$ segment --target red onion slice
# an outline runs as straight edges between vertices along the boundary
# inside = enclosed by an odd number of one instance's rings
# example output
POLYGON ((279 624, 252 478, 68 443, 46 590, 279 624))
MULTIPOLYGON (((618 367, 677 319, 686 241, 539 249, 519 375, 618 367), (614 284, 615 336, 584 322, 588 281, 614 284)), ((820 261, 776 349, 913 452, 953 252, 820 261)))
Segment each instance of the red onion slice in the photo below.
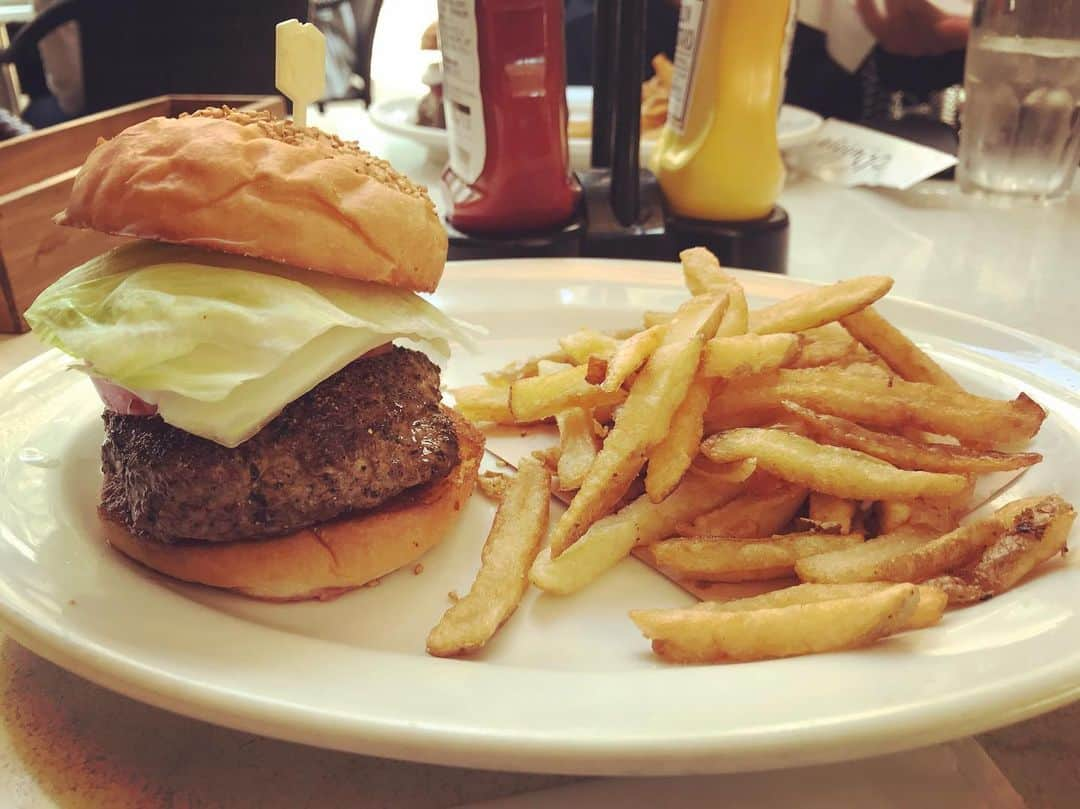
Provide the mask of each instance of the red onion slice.
POLYGON ((147 402, 128 390, 120 386, 99 377, 90 377, 100 397, 107 408, 122 415, 143 416, 151 416, 157 414, 157 406, 147 402))

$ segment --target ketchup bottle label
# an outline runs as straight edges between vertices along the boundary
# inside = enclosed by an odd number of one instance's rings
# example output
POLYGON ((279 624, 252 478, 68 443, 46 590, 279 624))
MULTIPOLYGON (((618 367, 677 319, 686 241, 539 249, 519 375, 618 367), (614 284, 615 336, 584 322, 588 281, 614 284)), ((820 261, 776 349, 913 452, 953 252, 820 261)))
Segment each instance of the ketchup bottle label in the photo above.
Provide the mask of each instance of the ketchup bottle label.
POLYGON ((480 84, 477 24, 474 0, 438 0, 440 46, 442 51, 444 83, 444 104, 449 141, 452 146, 449 157, 450 168, 466 183, 472 184, 481 176, 486 160, 486 140, 483 105, 480 84))
POLYGON ((697 52, 701 39, 702 24, 706 11, 704 0, 682 0, 680 9, 673 77, 669 96, 667 125, 679 134, 684 134, 692 95, 697 52))

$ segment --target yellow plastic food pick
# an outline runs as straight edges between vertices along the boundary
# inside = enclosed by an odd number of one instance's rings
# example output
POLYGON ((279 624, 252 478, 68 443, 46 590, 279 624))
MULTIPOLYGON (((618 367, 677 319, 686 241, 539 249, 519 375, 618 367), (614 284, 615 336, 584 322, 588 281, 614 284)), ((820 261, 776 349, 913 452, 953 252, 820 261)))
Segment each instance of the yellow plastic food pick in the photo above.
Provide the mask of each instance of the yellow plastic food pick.
POLYGON ((306 126, 307 106, 322 97, 325 91, 325 40, 323 34, 311 23, 300 23, 296 18, 277 23, 276 30, 276 59, 275 82, 277 89, 290 99, 293 105, 293 120, 297 126, 306 126))

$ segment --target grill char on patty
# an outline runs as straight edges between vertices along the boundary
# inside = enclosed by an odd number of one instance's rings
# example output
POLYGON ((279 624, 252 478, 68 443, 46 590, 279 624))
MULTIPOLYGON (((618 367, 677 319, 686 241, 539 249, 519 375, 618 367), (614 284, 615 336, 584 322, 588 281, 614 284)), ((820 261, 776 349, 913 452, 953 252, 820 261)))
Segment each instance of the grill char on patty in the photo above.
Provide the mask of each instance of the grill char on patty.
POLYGON ((458 441, 450 420, 440 409, 439 369, 420 352, 394 347, 385 352, 358 359, 293 402, 256 435, 233 450, 168 425, 159 417, 131 416, 105 411, 102 507, 136 535, 165 542, 188 540, 221 541, 262 538, 289 533, 354 511, 374 508, 404 491, 445 477, 458 463, 458 441))

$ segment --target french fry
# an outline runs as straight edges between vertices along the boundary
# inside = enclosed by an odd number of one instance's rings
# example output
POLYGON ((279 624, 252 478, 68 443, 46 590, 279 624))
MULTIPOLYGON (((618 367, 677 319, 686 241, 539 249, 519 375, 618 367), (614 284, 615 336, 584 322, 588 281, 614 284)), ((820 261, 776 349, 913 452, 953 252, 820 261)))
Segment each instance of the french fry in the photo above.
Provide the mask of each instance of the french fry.
POLYGON ((912 584, 897 585, 863 595, 778 607, 744 610, 679 609, 631 611, 630 617, 652 643, 654 653, 667 661, 684 663, 758 660, 848 649, 866 645, 906 627, 917 609, 920 591, 912 584))
POLYGON ((759 334, 767 334, 781 332, 795 332, 823 325, 832 322, 859 311, 885 295, 892 288, 893 280, 886 276, 863 276, 807 291, 750 314, 749 332, 759 334))
POLYGON ((636 382, 595 460, 566 512, 555 526, 551 546, 553 555, 557 556, 585 532, 589 525, 611 510, 643 467, 648 449, 660 441, 670 422, 670 417, 681 401, 696 363, 695 355, 700 349, 700 342, 685 341, 680 344, 662 347, 654 355, 655 365, 650 364, 636 382), (663 422, 657 429, 657 419, 663 422))
POLYGON ((587 365, 577 365, 551 374, 520 379, 511 384, 509 391, 509 409, 517 423, 532 422, 554 417, 558 413, 574 407, 589 409, 599 406, 617 404, 626 397, 621 391, 606 392, 586 381, 587 365))
POLYGON ((581 408, 573 408, 555 415, 560 437, 560 452, 557 469, 561 490, 571 490, 579 488, 581 483, 596 457, 600 442, 594 433, 591 413, 581 408))
POLYGON ((808 513, 809 519, 820 525, 837 525, 840 534, 850 533, 852 529, 852 522, 858 507, 858 503, 850 499, 841 498, 819 492, 810 492, 809 497, 809 504, 808 513))
MULTIPOLYGON (((1002 507, 989 517, 966 524, 949 533, 907 552, 886 560, 878 566, 876 579, 919 582, 953 570, 967 562, 1008 533, 1024 534, 1037 533, 1040 537, 1059 514, 1073 515, 1072 508, 1054 494, 1017 500, 1002 507)), ((1072 517, 1068 516, 1067 524, 1071 524, 1072 517)))
POLYGON ((615 338, 592 329, 585 328, 559 339, 560 346, 574 365, 582 365, 587 363, 590 357, 597 357, 603 359, 607 359, 615 352, 619 345, 619 341, 615 338))
POLYGON ((728 302, 728 308, 721 323, 716 332, 716 337, 732 337, 747 334, 749 322, 749 313, 748 306, 744 291, 741 285, 734 285, 727 288, 728 302))
POLYGON ((1022 508, 999 538, 985 547, 977 559, 946 575, 940 577, 942 589, 948 594, 951 603, 958 604, 985 599, 1009 590, 1038 566, 1065 551, 1069 532, 1075 519, 1075 509, 1055 495, 1029 501, 1030 507, 1022 508))
POLYGON ((427 637, 427 651, 433 655, 443 657, 465 654, 483 647, 516 609, 528 585, 527 573, 538 551, 547 529, 550 499, 550 476, 545 467, 534 459, 526 457, 521 462, 498 507, 492 527, 483 547, 479 572, 468 594, 450 607, 427 637))
POLYGON ((759 474, 746 490, 730 502, 699 516, 688 526, 679 526, 682 532, 694 536, 718 536, 740 538, 766 537, 778 533, 797 513, 806 499, 808 491, 805 487, 780 481, 767 474, 759 474), (764 478, 768 483, 760 483, 764 478))
POLYGON ((641 108, 641 120, 640 124, 642 135, 647 137, 649 133, 662 127, 666 121, 668 100, 667 95, 647 95, 643 93, 641 108))
POLYGON ((830 552, 799 560, 795 565, 795 572, 803 581, 822 583, 844 583, 881 580, 880 566, 889 560, 923 546, 935 538, 934 534, 906 525, 894 533, 883 535, 852 548, 830 552))
POLYGON ((567 363, 571 361, 570 357, 560 349, 541 356, 529 358, 523 361, 513 362, 496 371, 485 372, 483 375, 488 384, 495 387, 507 387, 515 380, 538 375, 537 367, 540 360, 546 360, 567 363))
POLYGON ((719 292, 727 292, 731 286, 738 286, 738 281, 721 267, 715 255, 705 247, 696 247, 682 250, 678 256, 682 265, 685 285, 692 295, 700 295, 719 292))
MULTIPOLYGON (((825 374, 830 373, 839 373, 856 374, 889 383, 895 381, 895 376, 887 366, 877 358, 867 352, 863 355, 860 351, 866 351, 858 347, 856 353, 858 354, 852 362, 835 367, 824 369, 819 369, 819 373, 825 374)), ((912 428, 906 427, 901 427, 901 431, 912 428)))
POLYGON ((560 372, 564 372, 573 368, 575 364, 553 361, 545 359, 541 359, 537 361, 537 376, 548 376, 560 372))
POLYGON ((764 335, 753 334, 714 338, 707 343, 703 361, 702 373, 708 377, 719 377, 727 379, 770 371, 783 366, 797 354, 800 339, 795 335, 787 333, 764 335))
POLYGON ((816 533, 777 535, 767 539, 684 538, 680 537, 662 540, 646 547, 656 565, 680 578, 697 580, 733 582, 764 578, 790 576, 798 559, 849 547, 864 542, 861 535, 831 535, 816 533))
POLYGON ((600 385, 601 389, 607 392, 617 391, 626 379, 641 368, 663 340, 664 326, 654 326, 635 334, 620 343, 608 359, 605 376, 600 385))
POLYGON ((823 325, 802 330, 799 333, 806 345, 812 345, 819 342, 842 342, 854 348, 859 344, 840 323, 834 321, 823 325))
POLYGON ((958 391, 963 389, 957 382, 920 348, 872 307, 867 308, 840 319, 841 323, 853 337, 884 360, 892 370, 905 380, 913 382, 922 382, 958 391))
MULTIPOLYGON (((555 558, 583 534, 592 523, 611 510, 627 490, 644 465, 649 450, 663 440, 675 412, 683 400, 696 371, 704 343, 714 332, 724 312, 726 296, 697 296, 683 305, 665 331, 663 344, 654 352, 639 375, 616 418, 615 423, 576 495, 556 525, 551 538, 551 553, 555 558)), ((510 403, 513 409, 513 387, 510 403)))
POLYGON ((879 501, 873 505, 879 533, 890 533, 905 525, 919 526, 940 535, 950 532, 958 526, 960 518, 968 511, 973 481, 969 481, 968 487, 955 495, 947 497, 919 498, 906 501, 879 501))
POLYGON ((703 415, 712 393, 712 381, 698 375, 689 386, 685 397, 673 416, 667 434, 649 453, 645 485, 647 494, 653 502, 659 502, 668 496, 682 478, 698 453, 703 435, 703 415))
MULTIPOLYGON (((842 598, 859 597, 879 592, 894 585, 890 582, 860 582, 844 584, 826 584, 806 583, 788 587, 759 595, 725 602, 710 601, 694 605, 694 609, 712 611, 743 611, 767 608, 783 607, 820 602, 842 598)), ((904 630, 926 628, 939 622, 948 603, 947 595, 940 589, 924 584, 916 586, 919 592, 919 601, 915 611, 904 626, 904 630)))
POLYGON ((843 418, 821 414, 792 402, 781 402, 785 410, 795 416, 806 426, 811 436, 820 442, 861 451, 904 469, 967 474, 1003 471, 1025 468, 1041 461, 1043 457, 1037 453, 1005 453, 947 444, 918 442, 896 434, 873 431, 843 418))
POLYGON ((998 541, 988 547, 969 573, 971 579, 996 594, 1012 588, 1035 567, 1065 551, 1068 535, 1076 516, 1074 508, 1057 496, 1051 496, 1032 506, 1029 512, 1022 515, 998 541))
POLYGON ((473 422, 489 422, 498 424, 509 425, 517 423, 509 407, 509 386, 474 385, 457 388, 450 391, 454 398, 454 409, 473 422))
POLYGON ((670 88, 673 80, 674 72, 674 66, 671 60, 663 53, 657 53, 650 62, 653 68, 659 84, 664 87, 670 88))
POLYGON ((807 368, 831 365, 842 367, 857 364, 872 365, 881 370, 890 373, 884 362, 856 340, 836 321, 823 326, 799 332, 801 340, 799 353, 784 367, 793 368, 807 368))
POLYGON ((533 450, 531 456, 542 463, 551 473, 556 471, 561 452, 559 446, 550 446, 545 448, 533 450))
POLYGON ((567 137, 571 139, 586 139, 591 138, 592 130, 592 123, 591 119, 571 119, 567 120, 567 137))
POLYGON ((657 326, 665 326, 673 319, 674 313, 670 312, 646 310, 643 314, 643 325, 646 330, 657 326))
POLYGON ((857 499, 901 499, 925 496, 943 496, 965 489, 968 480, 964 476, 902 470, 866 454, 844 448, 822 445, 802 436, 776 429, 739 428, 712 436, 702 443, 702 452, 713 461, 723 462, 752 457, 757 459, 759 467, 782 479, 834 496, 857 499))
POLYGON ((909 523, 942 534, 950 532, 958 526, 961 518, 971 510, 971 497, 974 487, 974 478, 969 480, 968 488, 954 496, 942 498, 918 498, 907 503, 910 509, 909 523))
POLYGON ((894 532, 900 527, 911 522, 912 508, 910 501, 884 500, 874 503, 874 514, 877 521, 877 529, 879 533, 886 534, 894 532))
POLYGON ((923 586, 930 586, 941 591, 945 595, 948 606, 962 606, 986 600, 993 595, 979 585, 966 581, 960 577, 948 573, 930 578, 923 582, 923 586))
POLYGON ((595 522, 582 537, 555 559, 548 550, 541 551, 529 573, 532 583, 546 592, 563 595, 578 591, 628 556, 636 545, 650 543, 673 534, 677 525, 734 498, 744 488, 742 483, 723 483, 689 473, 662 503, 654 503, 646 496, 640 497, 619 511, 595 522))
MULTIPOLYGON (((559 451, 554 466, 545 458, 545 464, 557 474, 559 490, 575 490, 594 459, 600 443, 594 433, 592 416, 590 411, 580 407, 573 407, 555 414, 555 418, 560 437, 559 451)), ((566 366, 542 361, 538 365, 538 375, 544 376, 564 370, 566 366)))
POLYGON ((693 460, 689 471, 695 474, 717 482, 734 483, 740 483, 745 481, 753 475, 757 467, 756 460, 751 459, 723 464, 717 464, 698 454, 693 460))
POLYGON ((831 365, 847 365, 861 360, 866 356, 856 351, 860 345, 849 337, 847 341, 833 340, 802 341, 796 354, 785 366, 793 369, 810 368, 831 365))
POLYGON ((730 337, 747 333, 749 313, 744 292, 736 278, 722 268, 714 254, 705 248, 697 247, 681 251, 680 258, 683 266, 684 282, 692 295, 722 292, 728 294, 728 306, 717 332, 717 337, 730 337))
MULTIPOLYGON (((594 422, 594 430, 601 438, 605 438, 609 432, 614 421, 615 415, 621 407, 621 401, 613 404, 595 406, 592 411, 594 422)), ((625 391, 621 391, 622 395, 622 401, 625 401, 625 391)))
POLYGON ((589 356, 586 362, 586 369, 585 381, 592 385, 600 385, 605 379, 607 372, 607 360, 594 356, 589 356))
POLYGON ((502 500, 511 480, 511 476, 506 474, 497 472, 483 471, 478 474, 477 481, 478 487, 484 495, 491 499, 498 501, 502 500))
POLYGON ((760 417, 778 413, 782 401, 789 401, 819 413, 841 417, 871 427, 894 430, 914 428, 971 441, 979 441, 991 436, 1003 443, 1030 438, 1036 433, 1045 417, 1045 411, 1024 393, 1011 401, 994 400, 923 383, 914 383, 874 373, 860 373, 851 366, 844 368, 782 369, 768 374, 731 381, 715 395, 706 414, 706 432, 715 422, 730 423, 735 418, 760 417))

